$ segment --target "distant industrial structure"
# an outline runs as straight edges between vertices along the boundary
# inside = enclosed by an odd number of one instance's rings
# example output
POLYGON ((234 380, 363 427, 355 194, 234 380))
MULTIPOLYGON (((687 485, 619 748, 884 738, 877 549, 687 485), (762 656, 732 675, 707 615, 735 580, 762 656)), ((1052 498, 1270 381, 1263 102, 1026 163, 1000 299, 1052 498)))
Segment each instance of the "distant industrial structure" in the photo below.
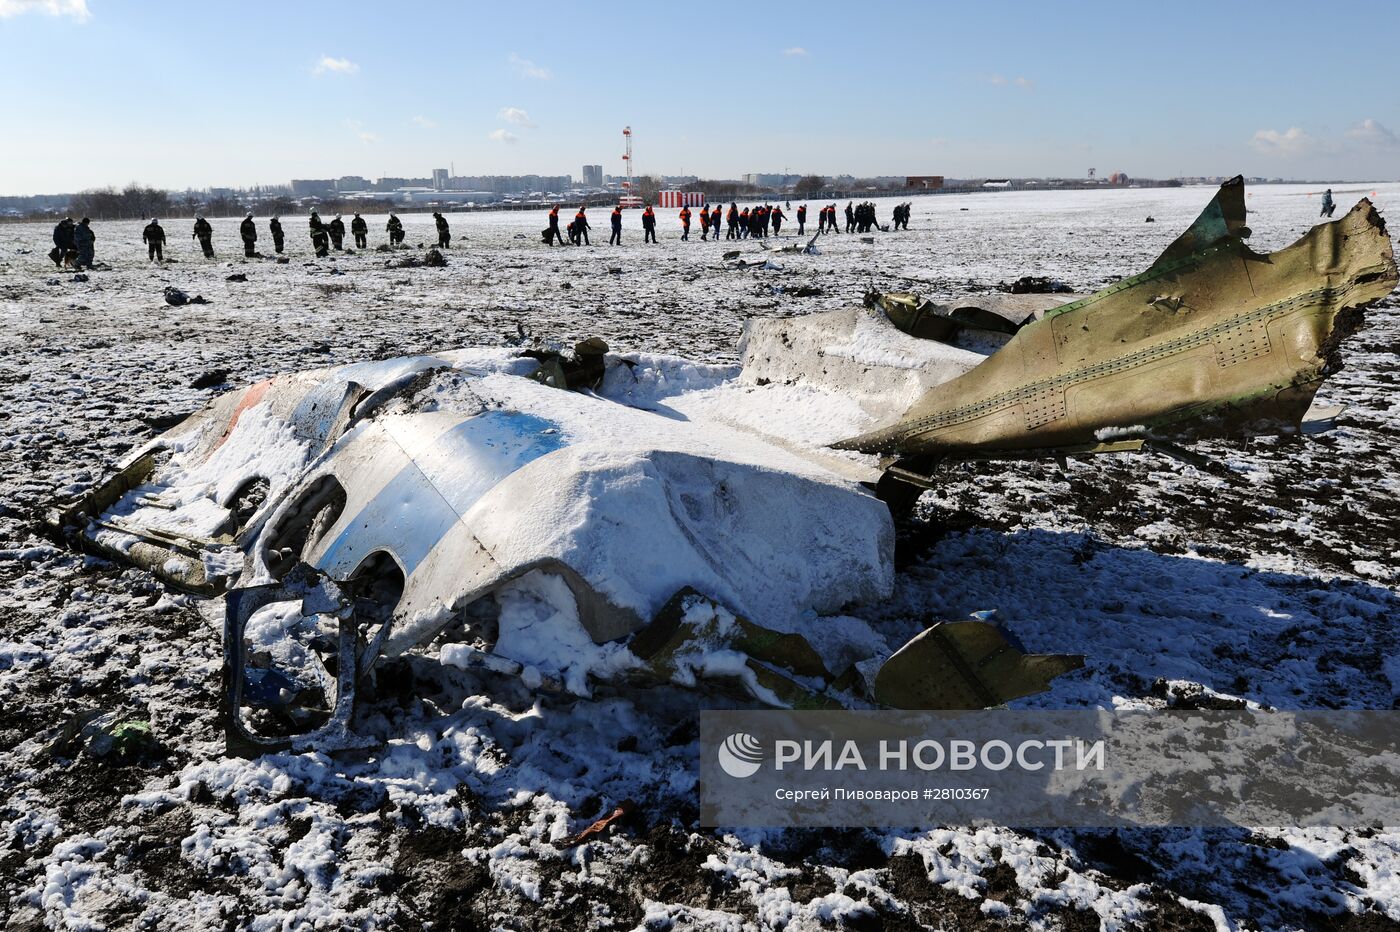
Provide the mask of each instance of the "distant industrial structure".
POLYGON ((633 144, 632 132, 630 125, 623 128, 625 148, 623 156, 625 174, 621 181, 622 195, 618 200, 619 206, 626 208, 639 208, 644 204, 636 186, 634 175, 633 144))
POLYGON ((448 169, 440 168, 432 170, 432 187, 439 192, 448 189, 450 178, 450 173, 448 169))
POLYGON ((765 188, 785 188, 796 184, 800 179, 801 175, 780 173, 747 173, 741 176, 741 181, 745 184, 756 187, 765 188))
POLYGON ((944 185, 944 176, 938 175, 925 175, 921 176, 906 176, 905 183, 906 188, 914 190, 936 190, 941 189, 944 185))

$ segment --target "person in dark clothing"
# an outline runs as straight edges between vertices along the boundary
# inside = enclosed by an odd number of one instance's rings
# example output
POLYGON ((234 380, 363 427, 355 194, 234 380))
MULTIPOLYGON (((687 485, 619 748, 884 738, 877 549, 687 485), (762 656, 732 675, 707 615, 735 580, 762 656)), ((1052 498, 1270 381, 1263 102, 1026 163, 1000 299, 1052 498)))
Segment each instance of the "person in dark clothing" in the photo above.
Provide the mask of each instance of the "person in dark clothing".
POLYGON ((269 222, 270 233, 273 239, 274 248, 276 253, 282 254, 284 245, 284 232, 280 220, 277 216, 273 216, 269 222))
POLYGON ((212 245, 212 227, 201 214, 197 214, 193 229, 192 237, 198 240, 204 257, 210 259, 215 257, 212 245))
POLYGON ((786 218, 782 211, 782 207, 775 206, 772 211, 771 217, 772 229, 774 237, 779 235, 782 222, 786 218))
POLYGON ((73 232, 74 224, 71 217, 66 217, 55 226, 52 236, 54 247, 49 256, 55 263, 56 267, 60 268, 66 263, 71 265, 74 254, 73 232))
POLYGON ((354 238, 355 244, 357 249, 367 249, 367 224, 363 217, 357 212, 353 218, 351 224, 351 232, 354 238))
POLYGON ((720 205, 716 205, 711 212, 711 228, 713 232, 714 241, 718 242, 720 237, 720 230, 722 219, 722 213, 720 205))
POLYGON ((739 239, 738 231, 739 214, 736 202, 731 202, 726 215, 727 227, 726 240, 739 239))
POLYGON ((317 212, 313 210, 308 221, 309 231, 316 257, 326 257, 329 252, 329 236, 325 225, 321 220, 317 212))
POLYGON ((89 270, 93 269, 95 235, 90 226, 90 219, 84 216, 73 229, 73 241, 77 255, 74 268, 80 271, 85 268, 89 270))
POLYGON ((255 244, 257 239, 257 234, 252 212, 248 212, 240 226, 240 236, 244 245, 245 257, 252 258, 256 256, 255 244))
POLYGON ((679 218, 683 232, 681 239, 683 241, 688 241, 688 237, 691 223, 691 212, 688 207, 684 206, 680 209, 679 218))
POLYGON ((165 233, 158 220, 153 217, 144 229, 142 238, 148 247, 148 259, 152 261, 163 261, 163 246, 166 238, 165 233))
POLYGON ((649 242, 656 243, 656 218, 649 202, 645 207, 642 214, 642 223, 644 231, 644 243, 649 242))
POLYGON ((1332 190, 1329 188, 1324 191, 1321 203, 1321 209, 1320 216, 1331 218, 1336 207, 1332 195, 1332 190))
POLYGON ((801 204, 797 209, 796 214, 796 219, 799 226, 798 235, 801 236, 805 234, 805 227, 807 208, 805 204, 801 204))
POLYGON ((750 232, 750 213, 749 208, 745 207, 740 211, 739 218, 739 224, 738 239, 747 239, 750 232))
POLYGON ((855 229, 855 222, 853 204, 849 201, 845 208, 845 217, 846 221, 845 228, 846 233, 853 233, 855 229))
POLYGON ((438 248, 448 248, 451 237, 448 221, 440 212, 434 212, 433 215, 438 235, 438 248))
POLYGON ((395 247, 399 245, 404 241, 405 233, 402 223, 397 216, 391 213, 386 224, 386 230, 389 234, 390 246, 395 247))
POLYGON ((549 245, 554 246, 556 242, 560 245, 564 245, 564 239, 560 232, 559 223, 559 205, 555 204, 551 209, 548 216, 547 241, 549 245))
POLYGON ((587 232, 591 229, 586 217, 586 206, 581 206, 576 215, 573 224, 575 232, 574 241, 576 245, 591 245, 587 232))
POLYGON ((621 245, 622 221, 622 207, 619 205, 614 208, 610 216, 611 230, 609 245, 621 245))
POLYGON ((337 251, 341 251, 345 232, 345 226, 340 214, 337 214, 327 226, 327 231, 331 241, 332 248, 337 251))

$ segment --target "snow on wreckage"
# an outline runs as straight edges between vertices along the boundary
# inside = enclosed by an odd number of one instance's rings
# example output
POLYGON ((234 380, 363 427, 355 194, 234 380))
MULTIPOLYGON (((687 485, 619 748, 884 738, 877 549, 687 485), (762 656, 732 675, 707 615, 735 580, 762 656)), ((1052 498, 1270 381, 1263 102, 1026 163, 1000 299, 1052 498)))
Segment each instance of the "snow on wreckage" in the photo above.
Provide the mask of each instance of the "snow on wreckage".
POLYGON ((433 647, 443 662, 518 675, 532 688, 587 694, 590 679, 716 685, 775 706, 977 708, 1042 690, 1080 657, 1025 654, 1001 628, 985 622, 937 623, 892 652, 841 609, 887 598, 893 585, 893 519, 950 459, 1069 455, 1175 446, 1199 437, 1299 432, 1318 384, 1340 364, 1337 350, 1360 308, 1392 291, 1397 274, 1383 222, 1368 202, 1267 257, 1246 248, 1242 183, 1227 183, 1197 221, 1150 269, 1090 296, 993 295, 939 306, 910 295, 870 295, 864 308, 749 323, 738 371, 666 357, 609 354, 601 341, 584 341, 573 353, 464 350, 279 376, 222 397, 136 453, 107 482, 54 508, 49 520, 74 543, 142 566, 177 588, 225 599, 225 724, 232 750, 354 744, 353 698, 380 658, 433 647))

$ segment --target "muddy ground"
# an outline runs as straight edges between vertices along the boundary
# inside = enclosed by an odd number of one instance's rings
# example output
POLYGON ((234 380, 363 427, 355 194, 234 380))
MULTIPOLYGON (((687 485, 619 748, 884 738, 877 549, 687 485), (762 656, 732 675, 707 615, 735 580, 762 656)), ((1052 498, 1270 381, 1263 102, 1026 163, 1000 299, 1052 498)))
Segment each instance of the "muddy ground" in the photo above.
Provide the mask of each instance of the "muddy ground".
MULTIPOLYGON (((97 479, 126 452, 221 391, 279 372, 463 346, 602 335, 613 347, 731 362, 745 317, 845 307, 871 285, 939 296, 981 290, 1026 274, 1051 275, 1084 292, 1145 267, 1210 198, 1210 189, 977 195, 917 199, 910 232, 822 239, 822 255, 783 257, 780 270, 731 271, 719 259, 734 244, 682 243, 663 217, 663 243, 645 249, 630 219, 627 246, 550 250, 537 242, 542 215, 456 215, 447 268, 386 268, 391 256, 372 251, 315 261, 294 217, 288 263, 242 258, 231 221, 219 223, 218 260, 200 259, 183 220, 167 220, 173 263, 147 264, 137 223, 97 224, 99 268, 80 280, 48 263, 48 225, 0 225, 0 927, 31 928, 737 929, 1110 928, 1400 929, 1400 832, 1258 829, 1099 832, 929 829, 766 833, 705 831, 696 825, 694 695, 609 692, 557 708, 512 683, 443 674, 418 658, 387 669, 376 700, 380 724, 405 736, 412 773, 375 760, 279 755, 255 763, 224 758, 214 716, 220 648, 206 605, 166 590, 143 573, 65 549, 40 527, 45 503, 97 479), (98 754, 79 727, 94 714, 151 724, 151 740, 98 754), (569 849, 559 839, 612 809, 625 793, 638 809, 601 841, 569 849), (570 771, 569 740, 610 743, 608 774, 570 771), (161 295, 171 284, 210 303, 173 309, 161 295)), ((900 529, 896 599, 864 611, 934 620, 988 607, 1025 622, 1036 648, 1086 653, 1089 667, 1034 701, 1042 707, 1262 703, 1287 708, 1397 708, 1400 405, 1395 396, 1400 307, 1394 295, 1372 311, 1322 398, 1349 407, 1333 433, 1300 439, 1200 444, 1207 470, 1148 455, 1054 464, 958 466, 900 529)), ((1250 198, 1255 248, 1278 248, 1306 230, 1316 209, 1307 189, 1271 186, 1250 198)), ((428 241, 429 218, 407 217, 410 244, 428 241)), ((1393 185, 1376 192, 1381 208, 1400 199, 1393 185)), ((1341 208, 1370 190, 1338 193, 1341 208)))

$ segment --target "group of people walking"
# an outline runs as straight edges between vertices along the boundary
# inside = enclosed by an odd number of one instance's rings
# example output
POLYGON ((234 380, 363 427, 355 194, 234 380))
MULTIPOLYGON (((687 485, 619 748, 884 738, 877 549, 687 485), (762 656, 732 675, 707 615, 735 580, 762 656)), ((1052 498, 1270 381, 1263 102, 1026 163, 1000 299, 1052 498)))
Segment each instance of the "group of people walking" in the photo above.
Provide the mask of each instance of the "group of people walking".
MULTIPOLYGON (((764 204, 741 208, 733 201, 725 210, 719 205, 683 206, 678 213, 682 241, 689 241, 693 222, 699 223, 701 240, 720 240, 723 228, 725 241, 778 236, 787 217, 781 205, 764 204)), ((48 254, 58 268, 93 268, 95 235, 86 216, 77 222, 65 217, 53 230, 54 249, 48 254)), ((347 227, 340 213, 327 223, 313 210, 308 221, 310 239, 316 257, 343 250, 347 227)), ((878 225, 873 202, 848 203, 845 209, 845 232, 865 232, 878 225)), ((141 235, 151 261, 163 262, 166 234, 158 219, 151 219, 141 235)), ((569 245, 590 245, 587 207, 582 205, 565 229, 569 245)), ((206 259, 216 259, 213 243, 214 228, 202 214, 196 214, 192 234, 206 259)), ((239 234, 246 258, 257 258, 258 228, 251 211, 240 222, 239 234)), ((562 245, 567 241, 560 227, 559 204, 549 211, 547 228, 541 234, 546 245, 562 245)), ((843 231, 835 202, 818 209, 819 233, 843 231)), ((356 249, 368 249, 368 223, 358 212, 354 214, 348 229, 356 249)), ((391 248, 402 247, 406 235, 402 221, 391 212, 385 227, 391 248)), ((657 217, 649 203, 640 214, 645 242, 657 243, 657 217)), ((452 239, 449 223, 440 212, 433 212, 438 248, 448 248, 452 239)), ((269 218, 268 229, 275 253, 283 254, 286 239, 279 216, 269 218)), ((619 204, 611 211, 609 245, 622 245, 623 211, 619 204)), ((911 204, 903 203, 894 208, 893 229, 908 229, 911 204)), ((794 211, 798 235, 805 235, 809 207, 803 203, 794 211)))
MULTIPOLYGON (((788 218, 781 206, 766 204, 740 208, 737 202, 731 202, 727 210, 718 205, 703 204, 693 210, 690 206, 682 206, 677 215, 681 228, 681 241, 689 241, 693 223, 699 223, 701 240, 720 240, 723 229, 725 241, 779 236, 783 224, 788 218)), ((546 245, 563 245, 566 241, 572 245, 590 245, 587 206, 581 206, 570 223, 560 232, 560 205, 554 205, 548 213, 548 225, 540 234, 546 245)), ((859 205, 849 202, 845 209, 845 233, 864 233, 878 226, 873 203, 868 201, 859 205)), ((843 232, 836 203, 818 208, 819 233, 843 232)), ((656 214, 649 203, 642 209, 641 220, 645 242, 656 242, 656 214)), ((623 208, 619 204, 611 212, 609 245, 622 245, 623 208)), ((907 229, 912 205, 905 203, 895 206, 892 229, 907 229)), ((809 207, 802 203, 796 210, 797 235, 805 235, 809 207)))
MULTIPOLYGON (((55 250, 51 257, 61 267, 71 252, 67 265, 91 267, 93 237, 86 217, 77 226, 68 217, 54 229, 55 250)), ((342 252, 347 228, 339 213, 327 224, 314 210, 309 219, 309 233, 315 255, 324 258, 333 250, 342 252)), ((151 261, 163 261, 166 234, 158 219, 151 219, 144 229, 142 238, 151 261)), ((196 214, 191 238, 197 241, 205 258, 214 259, 213 227, 202 214, 196 214)), ((246 258, 257 258, 261 256, 256 247, 259 236, 253 213, 248 212, 238 228, 246 258)), ((360 214, 356 213, 350 222, 349 231, 356 249, 368 249, 368 223, 360 214)), ((402 246, 405 235, 403 224, 397 216, 390 213, 386 227, 391 247, 402 246)), ((279 217, 274 216, 269 219, 268 228, 276 254, 282 254, 285 247, 285 234, 279 217)), ((439 247, 447 247, 450 241, 450 232, 447 221, 441 214, 435 213, 439 247)))

